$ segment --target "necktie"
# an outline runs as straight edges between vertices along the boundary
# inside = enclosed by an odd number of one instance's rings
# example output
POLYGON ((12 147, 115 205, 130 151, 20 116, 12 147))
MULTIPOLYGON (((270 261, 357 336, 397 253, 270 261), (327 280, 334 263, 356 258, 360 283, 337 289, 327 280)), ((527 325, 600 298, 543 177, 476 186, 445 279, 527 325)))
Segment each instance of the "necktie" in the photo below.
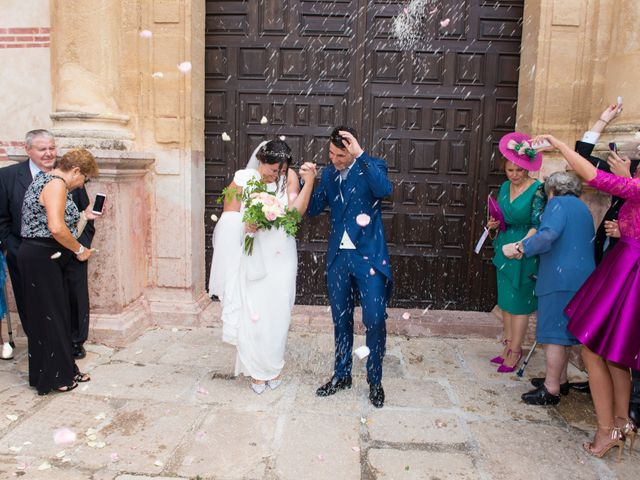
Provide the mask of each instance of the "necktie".
POLYGON ((346 168, 341 171, 340 172, 340 178, 339 185, 341 197, 343 203, 346 195, 346 179, 349 172, 349 168, 346 168))

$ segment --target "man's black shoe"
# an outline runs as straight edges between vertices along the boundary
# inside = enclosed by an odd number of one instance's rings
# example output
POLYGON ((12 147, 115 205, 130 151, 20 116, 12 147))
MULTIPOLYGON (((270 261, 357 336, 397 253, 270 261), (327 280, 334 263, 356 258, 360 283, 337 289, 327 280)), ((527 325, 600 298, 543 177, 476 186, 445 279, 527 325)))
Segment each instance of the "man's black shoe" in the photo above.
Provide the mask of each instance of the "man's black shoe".
POLYGON ((373 406, 377 408, 382 408, 384 404, 385 396, 383 388, 381 384, 371 384, 370 389, 369 398, 373 406))
MULTIPOLYGON (((560 394, 565 396, 569 394, 570 387, 570 383, 568 381, 560 385, 560 394)), ((543 385, 546 378, 542 378, 538 377, 539 378, 532 378, 531 380, 531 384, 535 387, 539 387, 543 385)))
POLYGON ((82 344, 76 344, 78 345, 74 345, 73 352, 73 357, 76 359, 82 359, 86 357, 86 351, 82 344))
POLYGON ((587 381, 585 382, 581 382, 569 383, 570 388, 577 391, 577 392, 589 394, 591 393, 590 391, 589 382, 587 381))
POLYGON ((559 394, 558 395, 554 395, 548 392, 544 383, 541 386, 522 395, 521 397, 524 403, 531 405, 557 405, 560 401, 561 398, 559 394))
POLYGON ((330 396, 336 393, 337 391, 345 389, 350 389, 352 385, 352 377, 348 376, 340 379, 334 376, 331 381, 323 385, 316 390, 316 395, 322 397, 330 396))

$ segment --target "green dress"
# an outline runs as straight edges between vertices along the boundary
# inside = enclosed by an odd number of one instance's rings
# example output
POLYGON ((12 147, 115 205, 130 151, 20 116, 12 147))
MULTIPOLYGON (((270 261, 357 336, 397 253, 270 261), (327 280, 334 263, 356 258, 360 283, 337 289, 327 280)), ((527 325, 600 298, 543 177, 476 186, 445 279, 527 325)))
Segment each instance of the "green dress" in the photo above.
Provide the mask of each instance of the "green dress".
POLYGON ((546 199, 542 184, 537 180, 511 203, 510 198, 510 181, 503 182, 498 197, 498 202, 505 218, 506 228, 504 232, 500 231, 493 243, 494 249, 494 255, 493 262, 496 267, 497 275, 498 306, 504 311, 517 315, 529 314, 537 310, 537 299, 534 292, 536 282, 529 277, 533 274, 537 274, 538 266, 538 257, 515 259, 509 259, 504 256, 501 248, 506 244, 516 242, 522 239, 531 228, 538 228, 540 224, 540 218, 546 199))

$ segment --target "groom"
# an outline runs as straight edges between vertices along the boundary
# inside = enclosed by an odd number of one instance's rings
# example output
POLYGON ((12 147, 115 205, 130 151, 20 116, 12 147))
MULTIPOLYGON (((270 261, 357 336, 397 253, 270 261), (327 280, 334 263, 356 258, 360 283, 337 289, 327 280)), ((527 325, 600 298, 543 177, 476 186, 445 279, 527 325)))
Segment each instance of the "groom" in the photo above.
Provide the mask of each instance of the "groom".
POLYGON ((392 185, 387 176, 387 166, 384 160, 372 157, 363 151, 356 138, 356 131, 349 127, 341 126, 333 130, 330 138, 329 153, 331 164, 325 168, 318 185, 314 191, 307 212, 311 216, 319 215, 328 205, 330 209, 331 226, 327 256, 327 285, 334 326, 335 354, 335 369, 333 379, 315 391, 318 396, 330 396, 343 389, 351 388, 354 306, 356 298, 360 299, 363 320, 366 330, 366 344, 370 351, 367 361, 367 378, 370 388, 369 399, 375 407, 380 408, 384 405, 384 391, 381 384, 382 368, 386 339, 386 304, 392 288, 390 263, 383 228, 381 213, 381 200, 392 193, 392 185))

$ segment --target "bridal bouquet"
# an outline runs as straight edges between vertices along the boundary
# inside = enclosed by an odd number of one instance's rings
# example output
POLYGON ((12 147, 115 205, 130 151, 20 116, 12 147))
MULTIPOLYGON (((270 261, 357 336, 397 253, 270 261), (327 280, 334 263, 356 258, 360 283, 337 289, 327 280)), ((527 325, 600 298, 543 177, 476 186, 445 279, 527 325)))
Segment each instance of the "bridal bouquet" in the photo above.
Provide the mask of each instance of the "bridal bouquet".
MULTIPOLYGON (((223 190, 223 196, 235 195, 244 205, 243 222, 256 225, 258 230, 268 230, 274 228, 282 228, 288 235, 292 236, 296 235, 301 218, 300 213, 295 209, 289 209, 283 206, 277 198, 275 194, 268 191, 266 185, 258 180, 252 179, 248 181, 241 195, 240 196, 234 188, 232 192, 228 187, 223 190)), ((254 237, 254 233, 246 233, 244 239, 244 251, 246 255, 251 255, 253 251, 254 237)))

